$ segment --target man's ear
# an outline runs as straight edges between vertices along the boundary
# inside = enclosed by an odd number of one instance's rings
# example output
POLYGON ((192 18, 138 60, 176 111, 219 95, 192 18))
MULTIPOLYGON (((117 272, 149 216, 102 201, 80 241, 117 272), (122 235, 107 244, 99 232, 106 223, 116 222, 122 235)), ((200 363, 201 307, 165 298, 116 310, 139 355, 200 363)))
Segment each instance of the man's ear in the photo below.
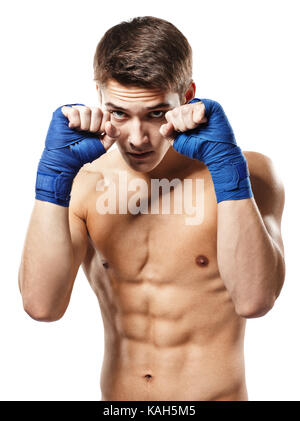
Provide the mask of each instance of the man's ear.
POLYGON ((185 104, 192 100, 195 96, 196 88, 196 86, 193 80, 190 85, 185 94, 184 99, 184 104, 185 104))
POLYGON ((100 106, 102 103, 102 99, 101 90, 99 85, 96 81, 96 88, 99 100, 100 106))

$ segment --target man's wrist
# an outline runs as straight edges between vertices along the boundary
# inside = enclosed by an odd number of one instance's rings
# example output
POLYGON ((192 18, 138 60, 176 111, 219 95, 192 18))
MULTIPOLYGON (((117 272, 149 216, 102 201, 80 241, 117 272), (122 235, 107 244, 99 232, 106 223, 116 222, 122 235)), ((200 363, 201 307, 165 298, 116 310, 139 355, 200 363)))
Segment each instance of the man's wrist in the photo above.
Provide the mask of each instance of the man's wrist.
MULTIPOLYGON (((219 143, 217 146, 219 150, 218 160, 216 161, 211 157, 208 159, 203 158, 203 161, 208 168, 210 172, 214 186, 217 200, 217 203, 226 200, 235 200, 249 198, 253 196, 250 180, 247 162, 240 148, 236 145, 231 145, 219 143)), ((207 147, 215 147, 209 141, 207 147)))
POLYGON ((53 174, 48 174, 38 171, 37 173, 35 189, 36 194, 35 198, 39 200, 46 201, 62 206, 67 207, 69 206, 70 198, 70 194, 73 182, 74 175, 72 176, 61 173, 53 174))
POLYGON ((69 207, 69 205, 70 199, 64 200, 57 198, 52 197, 54 196, 49 196, 45 193, 46 194, 40 193, 36 193, 35 198, 36 199, 41 201, 48 202, 61 206, 65 207, 69 207))

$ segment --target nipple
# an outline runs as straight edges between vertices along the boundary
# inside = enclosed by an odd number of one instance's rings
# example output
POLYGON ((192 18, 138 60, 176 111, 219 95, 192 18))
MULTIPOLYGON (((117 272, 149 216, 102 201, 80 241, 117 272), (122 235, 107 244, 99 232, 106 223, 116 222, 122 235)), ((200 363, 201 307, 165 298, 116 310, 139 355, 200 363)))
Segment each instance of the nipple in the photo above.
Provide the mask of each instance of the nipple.
POLYGON ((197 265, 201 266, 202 267, 207 266, 209 262, 208 258, 206 256, 202 255, 198 255, 195 260, 197 265))

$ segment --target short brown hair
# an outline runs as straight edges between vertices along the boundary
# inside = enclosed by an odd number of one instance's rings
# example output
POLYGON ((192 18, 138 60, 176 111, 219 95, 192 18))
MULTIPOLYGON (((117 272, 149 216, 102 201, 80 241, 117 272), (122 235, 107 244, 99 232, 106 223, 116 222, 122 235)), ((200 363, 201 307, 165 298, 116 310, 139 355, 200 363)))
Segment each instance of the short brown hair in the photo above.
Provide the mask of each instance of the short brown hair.
POLYGON ((109 29, 98 43, 94 57, 94 80, 104 87, 108 79, 114 79, 124 85, 130 85, 152 89, 157 88, 177 92, 182 99, 192 80, 192 50, 186 38, 174 25, 167 21, 156 17, 144 16, 125 21, 109 29))

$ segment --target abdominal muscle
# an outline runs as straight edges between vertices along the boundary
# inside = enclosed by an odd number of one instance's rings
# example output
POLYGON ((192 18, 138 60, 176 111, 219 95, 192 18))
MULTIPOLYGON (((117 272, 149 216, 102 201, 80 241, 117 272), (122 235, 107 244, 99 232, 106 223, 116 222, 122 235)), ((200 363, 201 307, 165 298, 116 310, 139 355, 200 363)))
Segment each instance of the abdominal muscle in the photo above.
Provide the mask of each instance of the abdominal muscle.
POLYGON ((112 267, 103 270, 103 258, 96 252, 85 269, 88 278, 98 298, 104 323, 105 349, 101 375, 101 384, 102 400, 134 400, 138 401, 183 400, 248 400, 245 382, 243 347, 245 320, 236 315, 232 302, 220 277, 212 278, 207 271, 202 280, 195 270, 185 276, 179 271, 177 279, 169 277, 164 279, 157 272, 154 265, 145 265, 142 271, 132 280, 118 279, 117 273, 122 273, 112 267))

